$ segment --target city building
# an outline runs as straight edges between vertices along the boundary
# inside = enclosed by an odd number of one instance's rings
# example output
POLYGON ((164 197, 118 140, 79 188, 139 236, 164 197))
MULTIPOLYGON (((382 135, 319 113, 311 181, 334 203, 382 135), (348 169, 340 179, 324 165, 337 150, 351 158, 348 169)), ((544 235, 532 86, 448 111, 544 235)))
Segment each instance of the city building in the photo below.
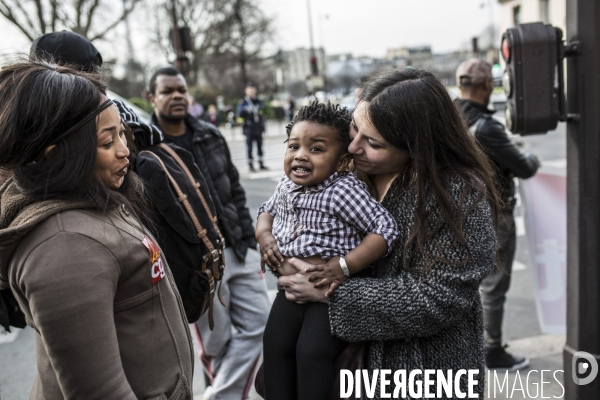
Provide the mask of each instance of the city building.
MULTIPOLYGON (((282 51, 282 57, 281 62, 283 87, 292 92, 299 92, 301 88, 306 86, 307 79, 312 75, 310 59, 311 59, 311 51, 307 48, 298 48, 294 50, 282 51)), ((327 76, 328 69, 326 55, 324 49, 322 47, 314 49, 318 71, 318 75, 323 76, 327 76)))
POLYGON ((566 35, 566 4, 565 0, 497 0, 501 6, 500 33, 504 32, 509 28, 521 23, 539 22, 539 21, 551 24, 556 27, 560 28, 566 35))

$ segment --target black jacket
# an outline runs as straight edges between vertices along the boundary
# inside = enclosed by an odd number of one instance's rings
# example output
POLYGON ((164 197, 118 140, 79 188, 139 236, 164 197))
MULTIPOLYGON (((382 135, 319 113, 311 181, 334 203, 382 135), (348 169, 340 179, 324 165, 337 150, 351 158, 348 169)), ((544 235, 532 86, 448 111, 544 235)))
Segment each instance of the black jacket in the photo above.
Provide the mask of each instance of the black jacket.
MULTIPOLYGON (((187 115, 185 121, 186 125, 193 131, 193 159, 206 179, 209 190, 215 206, 221 232, 225 239, 226 246, 232 248, 239 261, 243 261, 248 248, 255 248, 257 244, 254 235, 254 229, 249 210, 246 204, 246 194, 239 181, 239 173, 233 164, 227 143, 218 129, 212 125, 187 115)), ((153 113, 152 118, 154 124, 159 125, 153 113)), ((170 142, 169 138, 165 134, 165 142, 170 142)))
MULTIPOLYGON (((202 227, 207 230, 207 235, 213 246, 217 247, 218 236, 194 187, 184 172, 167 152, 158 146, 164 139, 162 132, 155 126, 145 124, 139 120, 135 113, 122 102, 115 100, 114 102, 122 118, 134 133, 137 150, 134 166, 134 170, 144 182, 148 194, 149 208, 146 212, 152 224, 148 227, 155 237, 167 260, 180 295, 187 319, 191 323, 197 321, 202 314, 209 289, 208 277, 202 271, 202 257, 208 252, 208 248, 197 235, 197 231, 188 214, 171 185, 167 176, 159 162, 153 155, 142 152, 146 150, 157 154, 171 175, 188 199, 202 227)), ((187 166, 199 186, 214 216, 215 210, 206 181, 194 162, 192 155, 187 151, 175 145, 169 145, 187 166)))
MULTIPOLYGON (((150 215, 153 225, 149 228, 155 236, 168 262, 183 303, 188 322, 192 323, 199 319, 203 311, 204 299, 209 290, 208 279, 202 271, 202 257, 209 251, 198 236, 197 231, 189 215, 173 189, 163 169, 155 157, 141 151, 136 158, 135 169, 146 185, 151 203, 150 215)), ((215 248, 218 241, 218 234, 214 228, 204 207, 189 179, 171 156, 158 146, 151 146, 144 149, 158 155, 169 172, 189 201, 202 227, 207 230, 207 236, 215 248)), ((189 152, 175 145, 169 145, 187 166, 194 178, 200 185, 200 189, 214 216, 215 210, 205 179, 196 166, 189 152)))
POLYGON ((539 162, 536 156, 531 153, 521 151, 509 138, 503 125, 492 117, 494 113, 484 105, 468 100, 456 100, 462 111, 469 127, 475 124, 481 118, 485 119, 476 131, 476 138, 484 151, 491 159, 496 167, 497 173, 498 189, 505 204, 510 207, 514 202, 515 191, 513 177, 525 179, 532 177, 539 167, 539 162))
POLYGON ((237 110, 238 116, 244 120, 243 130, 245 135, 260 135, 265 131, 264 112, 265 107, 263 102, 258 99, 259 98, 249 99, 247 96, 240 100, 237 110))
POLYGON ((10 332, 10 325, 19 328, 24 328, 26 325, 25 317, 18 304, 10 288, 6 288, 0 291, 0 324, 5 330, 10 332))

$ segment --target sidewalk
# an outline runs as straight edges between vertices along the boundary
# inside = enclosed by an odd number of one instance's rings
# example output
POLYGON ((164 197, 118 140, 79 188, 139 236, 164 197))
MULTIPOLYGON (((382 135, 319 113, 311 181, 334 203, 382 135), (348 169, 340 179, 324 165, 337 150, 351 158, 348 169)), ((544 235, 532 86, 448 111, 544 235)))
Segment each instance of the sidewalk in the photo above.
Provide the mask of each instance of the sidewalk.
POLYGON ((528 368, 518 371, 506 373, 505 371, 487 371, 486 376, 485 394, 484 398, 497 400, 514 399, 518 400, 544 398, 564 399, 563 349, 566 339, 565 335, 541 335, 538 336, 509 341, 507 350, 512 353, 530 358, 531 363, 528 368))
MULTIPOLYGON (((265 124, 265 130, 264 137, 269 138, 267 137, 285 136, 286 134, 285 128, 288 123, 287 120, 267 120, 265 124)), ((224 124, 219 127, 221 132, 227 141, 228 142, 245 141, 245 136, 243 135, 242 126, 228 127, 224 124)))

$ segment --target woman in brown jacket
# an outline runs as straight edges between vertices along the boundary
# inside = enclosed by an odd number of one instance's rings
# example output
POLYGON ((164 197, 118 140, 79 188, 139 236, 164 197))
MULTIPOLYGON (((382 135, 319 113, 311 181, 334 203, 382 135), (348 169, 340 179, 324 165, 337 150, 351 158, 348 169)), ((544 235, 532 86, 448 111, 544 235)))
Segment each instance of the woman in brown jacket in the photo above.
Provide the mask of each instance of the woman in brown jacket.
POLYGON ((170 271, 156 242, 143 226, 143 186, 137 177, 128 173, 130 158, 127 133, 114 106, 104 95, 105 86, 96 77, 47 63, 26 61, 0 70, 0 168, 11 171, 12 175, 0 189, 0 288, 10 286, 25 315, 28 325, 35 330, 38 375, 33 386, 30 399, 121 399, 170 400, 192 399, 193 347, 185 317, 170 271))

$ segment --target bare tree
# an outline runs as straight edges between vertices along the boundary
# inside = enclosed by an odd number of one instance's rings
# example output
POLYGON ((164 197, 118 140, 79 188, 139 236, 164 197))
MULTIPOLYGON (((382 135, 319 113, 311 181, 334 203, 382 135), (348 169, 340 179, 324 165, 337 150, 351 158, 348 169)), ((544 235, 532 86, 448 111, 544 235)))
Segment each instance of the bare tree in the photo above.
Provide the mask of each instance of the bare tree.
POLYGON ((233 23, 233 30, 230 41, 228 43, 231 47, 233 53, 237 55, 237 59, 240 70, 240 77, 242 85, 248 81, 248 63, 258 58, 264 44, 271 39, 272 33, 272 21, 264 15, 260 9, 256 7, 256 3, 249 0, 234 0, 231 9, 231 20, 233 23))
MULTIPOLYGON (((248 70, 254 62, 260 59, 262 47, 272 38, 272 22, 255 3, 248 0, 175 0, 179 26, 189 26, 194 43, 190 58, 188 78, 191 84, 197 83, 201 73, 205 76, 212 86, 226 93, 239 91, 252 75, 248 70)), ((171 18, 171 0, 162 0, 162 7, 155 7, 155 34, 154 43, 161 49, 168 59, 175 59, 170 40, 171 18)))
POLYGON ((113 29, 131 13, 140 0, 126 0, 122 2, 122 6, 117 2, 110 2, 99 0, 75 0, 71 1, 51 0, 0 0, 0 14, 22 31, 26 37, 32 41, 40 35, 60 29, 67 29, 82 35, 92 41, 102 38, 113 29), (118 8, 119 12, 115 12, 114 8, 118 8))

